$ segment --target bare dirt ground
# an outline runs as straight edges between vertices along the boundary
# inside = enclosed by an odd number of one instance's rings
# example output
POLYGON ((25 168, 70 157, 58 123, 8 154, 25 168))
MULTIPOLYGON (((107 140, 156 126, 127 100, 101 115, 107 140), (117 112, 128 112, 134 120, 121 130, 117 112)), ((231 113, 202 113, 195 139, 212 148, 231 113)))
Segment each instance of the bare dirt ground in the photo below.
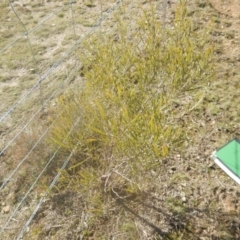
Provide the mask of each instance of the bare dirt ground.
POLYGON ((218 11, 223 14, 225 14, 234 18, 239 18, 240 14, 240 4, 238 0, 228 0, 230 1, 224 0, 209 0, 210 4, 218 11))
MULTIPOLYGON (((215 165, 210 157, 212 152, 234 137, 240 138, 240 93, 240 2, 236 0, 214 0, 204 1, 197 1, 197 7, 190 4, 191 11, 201 17, 202 27, 211 18, 215 24, 211 34, 215 51, 216 73, 215 80, 209 84, 206 96, 196 110, 183 117, 180 121, 191 122, 188 129, 189 142, 183 151, 177 153, 168 159, 163 167, 161 175, 156 177, 156 181, 153 185, 153 190, 142 198, 131 201, 118 202, 127 213, 125 217, 133 219, 136 226, 126 226, 125 234, 111 231, 112 223, 106 220, 89 230, 81 199, 77 193, 69 192, 59 193, 52 196, 45 203, 33 221, 24 239, 150 239, 197 239, 202 240, 219 239, 240 239, 240 203, 239 199, 240 193, 239 187, 215 165), (139 229, 145 229, 140 237, 135 231, 135 227, 139 229), (135 201, 141 202, 135 210, 135 201), (86 237, 81 237, 84 230, 86 237)), ((12 194, 10 190, 7 195, 1 197, 1 203, 6 202, 6 196, 12 194)), ((15 86, 10 82, 7 87, 15 86)), ((2 82, 0 86, 4 86, 7 84, 2 82)), ((3 210, 4 205, 0 206, 3 210)))

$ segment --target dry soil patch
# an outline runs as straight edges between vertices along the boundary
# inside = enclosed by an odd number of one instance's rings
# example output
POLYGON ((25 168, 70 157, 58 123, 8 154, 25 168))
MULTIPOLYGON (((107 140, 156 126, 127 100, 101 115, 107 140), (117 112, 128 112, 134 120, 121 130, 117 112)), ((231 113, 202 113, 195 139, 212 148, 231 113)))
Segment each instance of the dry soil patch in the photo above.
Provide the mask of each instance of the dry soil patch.
POLYGON ((238 0, 209 0, 210 4, 218 11, 221 13, 231 16, 235 18, 236 18, 240 17, 240 1, 238 0))

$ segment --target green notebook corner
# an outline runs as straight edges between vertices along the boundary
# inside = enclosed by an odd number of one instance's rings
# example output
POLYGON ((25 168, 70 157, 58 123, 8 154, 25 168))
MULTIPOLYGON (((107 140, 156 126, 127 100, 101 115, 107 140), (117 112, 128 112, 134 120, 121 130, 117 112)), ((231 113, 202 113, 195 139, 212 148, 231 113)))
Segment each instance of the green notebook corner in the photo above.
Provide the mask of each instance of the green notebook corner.
POLYGON ((217 164, 231 177, 237 182, 240 184, 240 141, 237 139, 233 139, 233 140, 229 142, 225 145, 219 149, 214 153, 214 159, 217 164))

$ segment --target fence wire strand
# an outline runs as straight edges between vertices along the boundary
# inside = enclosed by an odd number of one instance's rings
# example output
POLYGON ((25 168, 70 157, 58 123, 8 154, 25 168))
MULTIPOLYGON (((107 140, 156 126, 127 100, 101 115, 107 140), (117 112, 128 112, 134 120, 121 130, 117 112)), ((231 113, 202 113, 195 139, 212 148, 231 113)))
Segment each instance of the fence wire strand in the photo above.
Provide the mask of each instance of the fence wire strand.
MULTIPOLYGON (((77 59, 75 53, 75 51, 82 42, 99 27, 102 27, 102 23, 119 7, 123 0, 118 0, 109 8, 103 13, 103 9, 102 0, 100 5, 101 16, 90 28, 83 37, 77 39, 76 28, 76 22, 74 16, 73 4, 76 3, 72 0, 66 5, 55 11, 37 25, 28 31, 15 9, 10 0, 9 1, 12 10, 15 14, 25 31, 22 35, 0 50, 0 54, 4 52, 26 36, 29 46, 32 58, 37 70, 39 68, 33 49, 31 42, 28 35, 33 32, 47 21, 64 9, 69 6, 71 14, 71 23, 74 35, 74 44, 56 61, 53 64, 44 74, 39 74, 37 82, 15 103, 11 106, 7 106, 7 110, 0 118, 0 123, 2 122, 16 110, 24 101, 29 100, 30 96, 41 84, 45 80, 72 54, 75 58, 75 65, 72 72, 67 77, 64 81, 51 91, 50 95, 42 104, 31 117, 27 119, 25 123, 13 138, 10 139, 0 151, 0 155, 1 157, 4 153, 27 128, 34 120, 40 112, 56 95, 61 89, 68 89, 63 87, 70 79, 76 75, 80 68, 77 64, 77 59)), ((47 162, 35 179, 27 189, 25 194, 11 213, 5 223, 1 228, 1 233, 5 232, 8 228, 9 223, 13 220, 19 209, 36 186, 40 179, 44 174, 51 163, 52 163, 61 147, 58 147, 48 160, 47 162)), ((34 150, 48 133, 51 127, 57 120, 62 113, 62 112, 57 115, 55 119, 39 136, 35 143, 3 182, 0 188, 0 192, 2 190, 17 172, 21 166, 29 157, 34 150)), ((47 190, 38 203, 28 219, 22 227, 16 239, 22 239, 23 235, 49 193, 47 190)), ((61 166, 61 170, 65 169, 80 143, 77 144, 61 166)), ((49 190, 53 190, 52 189, 60 177, 61 171, 59 171, 49 186, 49 190)), ((72 128, 68 133, 65 139, 67 139, 78 123, 80 118, 78 118, 72 128)))
MULTIPOLYGON (((0 153, 0 155, 15 141, 19 136, 29 125, 35 117, 41 110, 41 108, 38 109, 38 110, 29 120, 24 126, 8 143, 0 153)), ((0 188, 1 191, 6 185, 19 168, 27 158, 30 153, 35 149, 39 142, 38 140, 36 143, 28 153, 20 162, 17 166, 12 172, 7 179, 5 179, 0 188)), ((44 104, 45 105, 51 100, 58 91, 64 84, 67 81, 63 81, 59 86, 51 95, 44 104)), ((44 137, 50 128, 54 123, 57 119, 56 119, 47 129, 44 133, 39 139, 44 137)), ((79 68, 72 73, 72 74, 68 76, 67 80, 74 76, 79 68)))
MULTIPOLYGON (((2 232, 7 227, 9 223, 16 213, 19 208, 25 200, 34 187, 37 183, 40 178, 45 171, 48 166, 52 161, 58 152, 61 147, 58 147, 56 151, 54 152, 52 156, 49 160, 36 179, 30 187, 22 199, 12 213, 5 224, 2 228, 2 232)), ((75 122, 73 126, 68 133, 63 142, 64 143, 72 132, 78 123, 80 119, 79 117, 76 122, 75 122)), ((50 185, 49 189, 53 189, 51 188, 54 186, 50 185)), ((71 156, 73 155, 71 154, 70 154, 71 156)), ((73 151, 72 152, 73 154, 73 151)))
MULTIPOLYGON (((101 26, 102 22, 108 18, 111 14, 120 4, 124 0, 119 0, 115 2, 113 7, 109 8, 104 15, 101 11, 101 16, 100 18, 90 29, 82 38, 77 39, 75 22, 73 10, 73 1, 70 1, 69 4, 64 6, 58 10, 52 13, 51 15, 29 31, 27 30, 13 6, 10 0, 8 1, 12 9, 25 31, 21 36, 0 50, 0 54, 5 51, 25 36, 27 37, 27 39, 31 53, 33 61, 35 65, 36 69, 38 68, 36 59, 33 50, 31 42, 28 35, 39 27, 45 22, 62 10, 67 6, 70 6, 71 10, 72 25, 73 29, 75 42, 71 48, 59 59, 53 64, 51 68, 47 70, 29 90, 14 104, 0 117, 0 122, 4 121, 14 110, 18 108, 18 106, 30 97, 30 96, 43 81, 52 74, 55 69, 71 54, 75 51, 79 44, 91 34, 97 28, 101 26)), ((42 107, 47 105, 51 100, 59 91, 60 88, 70 79, 76 74, 80 67, 77 64, 76 55, 75 57, 75 66, 73 72, 60 84, 58 86, 45 101, 39 109, 29 118, 25 124, 18 132, 1 150, 0 155, 2 155, 9 147, 20 135, 30 124, 35 118, 42 108, 42 107)), ((3 233, 5 229, 7 229, 9 224, 15 215, 18 211, 20 207, 29 195, 33 190, 39 180, 43 175, 46 170, 55 157, 60 148, 60 146, 53 154, 35 180, 31 185, 21 200, 12 212, 11 214, 2 228, 1 233, 3 233)), ((56 121, 60 114, 59 114, 49 127, 45 130, 32 147, 2 184, 0 190, 2 190, 24 162, 30 155, 43 139, 46 135, 52 125, 56 121)), ((23 227, 18 235, 17 239, 21 239, 26 229, 31 222, 44 200, 47 195, 47 191, 44 196, 40 200, 38 204, 28 220, 23 227)), ((81 143, 78 143, 63 164, 60 170, 64 170, 78 146, 81 143)), ((54 177, 54 178, 49 186, 50 191, 57 181, 60 176, 60 172, 54 177)), ((102 2, 101 0, 101 10, 102 12, 102 2)), ((76 123, 72 129, 76 126, 76 123)), ((68 135, 72 133, 70 131, 68 135)))
MULTIPOLYGON (((0 54, 1 54, 14 45, 24 37, 27 35, 28 35, 34 31, 41 26, 47 21, 51 18, 56 15, 60 12, 65 8, 68 7, 69 4, 65 5, 58 10, 57 10, 51 14, 49 15, 51 16, 49 16, 43 20, 38 24, 34 27, 28 31, 27 30, 19 37, 4 47, 5 48, 0 49, 0 54)), ((24 27, 25 29, 25 26, 24 27)))
POLYGON ((115 6, 111 8, 106 12, 108 15, 101 17, 92 27, 86 34, 83 38, 81 38, 65 53, 63 57, 56 61, 48 71, 44 74, 41 77, 38 81, 18 102, 11 107, 10 107, 8 111, 0 117, 0 123, 14 111, 14 109, 28 97, 36 87, 38 87, 40 83, 44 81, 63 61, 74 51, 75 51, 78 46, 97 28, 98 28, 101 22, 105 20, 108 16, 110 14, 116 9, 123 0, 118 0, 115 6))
MULTIPOLYGON (((48 194, 48 192, 46 192, 43 197, 42 197, 31 215, 25 224, 22 228, 18 236, 17 235, 17 240, 20 240, 23 236, 24 232, 26 231, 28 227, 31 223, 36 214, 40 208, 41 206, 48 194)), ((79 141, 78 143, 75 147, 71 152, 67 159, 64 162, 61 168, 61 171, 65 169, 69 162, 76 150, 80 143, 79 141)), ((52 189, 58 180, 60 176, 60 170, 57 175, 55 177, 51 183, 49 187, 49 190, 53 190, 52 189)))
MULTIPOLYGON (((27 123, 22 127, 14 137, 10 140, 8 142, 5 146, 0 152, 0 157, 9 147, 19 136, 30 124, 37 115, 37 114, 41 112, 42 108, 43 107, 47 105, 51 100, 58 92, 61 87, 70 79, 75 75, 80 68, 81 67, 77 67, 70 75, 57 87, 43 104, 32 116, 32 117, 28 119, 27 123)), ((1 191, 1 187, 0 189, 1 191)))
MULTIPOLYGON (((24 232, 25 232, 40 208, 45 199, 48 194, 47 191, 43 197, 42 197, 31 215, 25 224, 22 228, 18 236, 17 235, 17 240, 20 240, 23 236, 24 232)), ((73 155, 80 143, 79 141, 76 146, 75 146, 70 154, 63 164, 61 168, 61 170, 64 170, 68 164, 73 155)), ((49 187, 50 190, 52 190, 52 189, 58 180, 60 176, 61 172, 60 170, 53 180, 49 187)), ((123 1, 121 0, 119 2, 118 0, 116 7, 123 1)), ((99 22, 101 23, 103 17, 101 16, 100 22, 99 20, 98 23, 99 26, 99 22)), ((110 13, 115 9, 115 8, 110 11, 110 13)), ((106 18, 107 17, 103 18, 106 19, 106 18)), ((79 119, 78 120, 79 122, 79 119)))

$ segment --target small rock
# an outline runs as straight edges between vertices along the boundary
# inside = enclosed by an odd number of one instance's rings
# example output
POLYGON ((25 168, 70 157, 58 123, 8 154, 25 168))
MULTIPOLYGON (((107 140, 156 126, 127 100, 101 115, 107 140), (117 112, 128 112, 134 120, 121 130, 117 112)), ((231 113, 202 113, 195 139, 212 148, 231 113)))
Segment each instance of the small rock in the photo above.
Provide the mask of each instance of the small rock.
POLYGON ((182 202, 186 202, 187 200, 185 196, 182 197, 182 202))
POLYGON ((216 121, 214 120, 209 124, 213 126, 214 124, 215 126, 216 121))
POLYGON ((56 25, 57 24, 52 24, 52 27, 55 27, 56 25))
POLYGON ((4 202, 2 202, 1 205, 4 206, 7 204, 4 202))
POLYGON ((10 208, 9 204, 8 206, 6 206, 2 209, 2 213, 5 214, 9 213, 10 209, 10 208))

